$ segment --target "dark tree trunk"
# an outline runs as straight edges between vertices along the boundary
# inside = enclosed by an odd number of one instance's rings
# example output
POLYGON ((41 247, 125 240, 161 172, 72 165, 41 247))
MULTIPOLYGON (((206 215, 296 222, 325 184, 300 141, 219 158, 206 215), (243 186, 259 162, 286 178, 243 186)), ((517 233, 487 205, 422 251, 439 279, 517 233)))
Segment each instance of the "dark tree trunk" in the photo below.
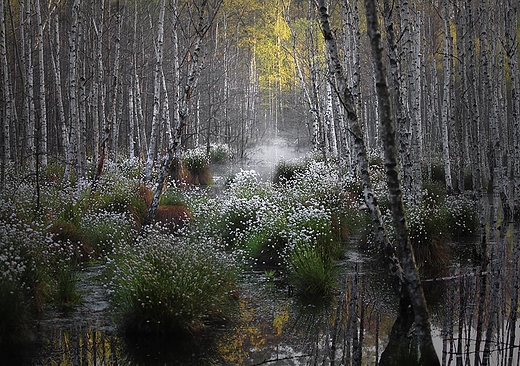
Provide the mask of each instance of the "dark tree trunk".
POLYGON ((406 291, 409 298, 404 300, 401 294, 401 312, 403 324, 406 324, 407 317, 403 312, 403 302, 409 299, 413 316, 416 329, 419 354, 419 365, 441 365, 433 345, 428 311, 419 274, 415 262, 413 250, 409 239, 408 228, 406 222, 401 189, 397 169, 397 161, 396 134, 391 110, 389 88, 386 80, 386 70, 383 60, 383 50, 381 44, 381 36, 378 23, 375 0, 365 0, 368 33, 371 42, 372 54, 376 75, 376 89, 377 93, 385 159, 385 166, 390 203, 395 226, 400 260, 404 273, 406 291))

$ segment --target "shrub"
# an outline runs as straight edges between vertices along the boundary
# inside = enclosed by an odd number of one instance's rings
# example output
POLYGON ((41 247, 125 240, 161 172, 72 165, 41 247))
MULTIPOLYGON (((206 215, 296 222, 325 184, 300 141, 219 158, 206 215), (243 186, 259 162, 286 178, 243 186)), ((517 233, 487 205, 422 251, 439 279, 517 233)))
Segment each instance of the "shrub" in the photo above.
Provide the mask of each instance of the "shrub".
POLYGON ((264 198, 271 194, 272 188, 268 183, 261 182, 259 174, 253 170, 242 170, 237 173, 228 181, 226 194, 230 197, 242 198, 243 199, 248 199, 256 196, 264 198))
POLYGON ((181 190, 174 187, 170 187, 164 191, 160 197, 159 204, 160 205, 164 206, 168 206, 185 205, 185 198, 181 190))
POLYGON ((195 149, 191 149, 187 150, 183 153, 182 160, 183 166, 187 169, 194 174, 198 174, 202 173, 204 169, 208 168, 210 162, 210 158, 208 154, 201 148, 197 148, 195 149))
POLYGON ((304 296, 313 297, 329 295, 334 290, 336 274, 334 263, 323 257, 319 250, 306 242, 293 250, 290 256, 289 262, 290 268, 290 279, 293 286, 297 289, 298 293, 304 296))
POLYGON ((217 223, 217 229, 221 234, 223 242, 230 248, 233 249, 238 246, 245 235, 253 226, 253 224, 256 220, 256 215, 257 211, 263 204, 262 200, 257 197, 253 199, 230 197, 229 199, 225 200, 220 208, 221 217, 217 223))
POLYGON ((295 179, 298 174, 303 174, 305 170, 305 163, 298 161, 293 162, 279 161, 275 167, 273 179, 273 183, 284 183, 290 180, 295 179))
POLYGON ((453 238, 464 237, 473 235, 477 232, 479 225, 477 214, 478 210, 475 203, 463 197, 458 196, 456 197, 446 197, 444 204, 444 212, 447 228, 448 231, 453 238))
POLYGON ((88 243, 84 234, 76 224, 64 221, 58 221, 51 226, 48 230, 53 240, 56 244, 55 250, 59 252, 67 253, 67 257, 71 258, 73 263, 77 263, 87 261, 92 258, 93 251, 90 243, 88 243))
POLYGON ((164 234, 150 233, 147 237, 138 239, 136 243, 122 248, 122 255, 114 257, 113 266, 113 303, 120 316, 122 328, 129 333, 153 333, 198 332, 211 322, 227 320, 233 313, 235 304, 234 296, 237 284, 237 266, 233 258, 215 249, 210 242, 187 242, 180 238, 164 234))
POLYGON ((216 164, 220 164, 225 163, 229 161, 233 158, 233 153, 229 145, 225 144, 211 144, 209 154, 210 158, 210 162, 216 164))
POLYGON ((42 232, 31 227, 12 217, 10 221, 0 220, 0 343, 1 347, 17 344, 25 341, 31 332, 31 323, 36 313, 42 310, 47 296, 47 287, 49 276, 47 276, 48 266, 42 251, 51 244, 42 232))
POLYGON ((255 204, 256 209, 254 217, 248 224, 243 233, 240 246, 249 257, 255 259, 257 264, 274 266, 275 265, 286 265, 286 260, 284 254, 288 241, 285 231, 287 213, 275 203, 270 201, 255 204))
POLYGON ((135 225, 129 213, 108 212, 103 210, 95 210, 84 215, 81 219, 79 225, 83 237, 92 249, 94 256, 98 258, 105 258, 112 253, 113 250, 123 243, 129 240, 135 232, 135 225))
POLYGON ((447 245, 450 238, 446 225, 445 218, 441 210, 437 207, 432 207, 424 204, 419 206, 408 207, 407 213, 407 221, 409 229, 409 236, 414 251, 416 262, 420 267, 431 268, 436 268, 445 265, 449 262, 449 246, 447 245))
POLYGON ((212 184, 212 176, 209 167, 210 161, 210 157, 202 147, 185 151, 182 157, 182 167, 183 167, 181 179, 188 184, 197 185, 208 185, 212 184))

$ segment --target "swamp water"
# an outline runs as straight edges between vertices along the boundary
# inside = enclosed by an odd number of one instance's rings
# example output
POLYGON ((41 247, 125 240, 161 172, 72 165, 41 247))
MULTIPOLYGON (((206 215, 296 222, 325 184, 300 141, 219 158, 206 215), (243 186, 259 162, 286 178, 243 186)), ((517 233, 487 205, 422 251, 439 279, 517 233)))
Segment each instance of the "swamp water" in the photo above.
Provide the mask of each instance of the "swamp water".
MULTIPOLYGON (((31 348, 30 356, 2 360, 1 365, 274 365, 349 365, 360 359, 362 365, 375 365, 388 344, 397 309, 396 289, 388 278, 386 267, 373 259, 373 255, 351 247, 339 265, 341 283, 333 299, 325 303, 305 301, 291 294, 290 288, 273 272, 264 270, 252 271, 244 275, 241 288, 239 320, 213 329, 204 336, 192 339, 155 338, 151 337, 129 338, 120 336, 111 319, 107 290, 101 284, 103 265, 85 266, 80 274, 79 285, 83 299, 82 303, 66 312, 51 310, 46 312, 38 325, 36 345, 31 348)), ((488 235, 487 250, 489 261, 485 262, 474 260, 474 250, 480 244, 478 239, 451 243, 452 262, 449 266, 430 271, 422 276, 430 311, 435 347, 442 365, 518 365, 520 361, 520 338, 519 323, 516 317, 518 305, 513 299, 518 296, 518 269, 514 264, 518 262, 517 252, 519 227, 513 224, 503 225, 500 235, 488 235)))

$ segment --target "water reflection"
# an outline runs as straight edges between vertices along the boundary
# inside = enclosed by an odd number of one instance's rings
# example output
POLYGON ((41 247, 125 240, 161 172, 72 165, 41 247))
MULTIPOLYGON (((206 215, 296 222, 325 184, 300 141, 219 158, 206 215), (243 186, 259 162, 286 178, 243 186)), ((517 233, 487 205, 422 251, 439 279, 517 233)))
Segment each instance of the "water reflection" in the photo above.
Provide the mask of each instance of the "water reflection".
MULTIPOLYGON (((240 318, 225 327, 221 325, 199 338, 121 338, 110 324, 109 315, 99 311, 88 314, 88 309, 69 314, 69 321, 43 323, 37 357, 26 364, 35 365, 301 365, 376 365, 390 342, 389 336, 397 314, 397 299, 395 286, 379 263, 353 249, 342 264, 344 275, 336 296, 322 302, 311 302, 291 296, 285 283, 278 277, 267 277, 262 270, 245 275, 240 305, 240 318)), ((480 262, 471 259, 475 242, 459 242, 453 244, 453 262, 449 267, 429 273, 424 283, 433 325, 435 347, 443 365, 517 365, 520 359, 520 336, 517 318, 518 304, 518 228, 509 223, 501 226, 499 230, 488 230, 485 260, 480 262)), ((400 341, 410 340, 410 334, 405 334, 400 341)))

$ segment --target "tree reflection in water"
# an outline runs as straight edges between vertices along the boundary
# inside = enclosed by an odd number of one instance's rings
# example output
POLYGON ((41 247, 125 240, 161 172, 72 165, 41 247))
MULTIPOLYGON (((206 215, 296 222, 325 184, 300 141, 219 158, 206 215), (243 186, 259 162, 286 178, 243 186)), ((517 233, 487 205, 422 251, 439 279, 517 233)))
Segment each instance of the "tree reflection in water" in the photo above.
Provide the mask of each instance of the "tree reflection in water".
MULTIPOLYGON (((28 364, 47 365, 314 365, 365 365, 390 364, 406 365, 405 359, 417 359, 413 330, 402 335, 398 329, 408 329, 409 314, 397 314, 398 306, 397 290, 380 264, 370 256, 352 250, 341 265, 344 270, 343 282, 339 287, 342 291, 326 301, 319 302, 295 298, 288 293, 286 284, 280 278, 268 279, 259 271, 246 276, 241 303, 241 318, 225 326, 218 326, 203 337, 191 338, 120 338, 112 327, 97 327, 90 319, 86 324, 79 316, 67 326, 48 324, 42 328, 42 341, 38 351, 38 357, 28 364)), ((448 267, 424 272, 424 286, 431 314, 435 346, 443 365, 491 365, 504 366, 517 365, 519 361, 520 340, 517 321, 518 295, 518 227, 511 223, 502 223, 495 231, 493 221, 487 228, 485 254, 480 261, 471 260, 475 242, 459 242, 452 245, 452 264, 448 267)))

